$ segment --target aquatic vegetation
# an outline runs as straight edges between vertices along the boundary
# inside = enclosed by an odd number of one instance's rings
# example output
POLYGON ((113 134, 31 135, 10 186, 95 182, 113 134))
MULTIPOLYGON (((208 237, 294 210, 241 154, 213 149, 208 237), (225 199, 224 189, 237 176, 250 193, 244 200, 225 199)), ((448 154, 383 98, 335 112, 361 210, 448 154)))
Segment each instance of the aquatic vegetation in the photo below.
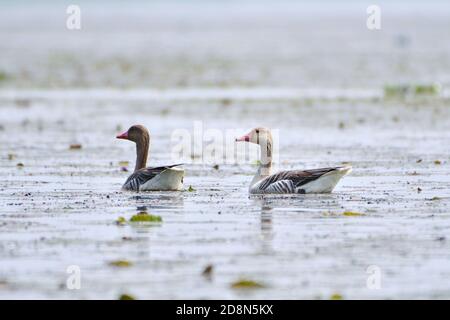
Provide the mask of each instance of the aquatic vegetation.
POLYGON ((118 225, 125 225, 127 222, 125 218, 121 216, 121 217, 118 218, 115 223, 118 225))
POLYGON ((130 222, 162 222, 162 218, 160 216, 154 215, 149 214, 145 212, 141 212, 135 215, 134 215, 130 218, 130 222))
POLYGON ((117 261, 113 261, 109 263, 110 266, 119 267, 131 267, 132 265, 132 263, 126 260, 115 260, 117 261))
POLYGON ((440 93, 441 88, 439 84, 433 84, 431 85, 416 85, 414 89, 415 94, 422 94, 435 95, 440 93))
POLYGON ((24 166, 24 164, 22 163, 18 163, 16 164, 17 168, 23 168, 24 166))
POLYGON ((435 160, 434 163, 436 165, 441 165, 441 161, 439 160, 435 160))
POLYGON ((78 150, 82 148, 82 145, 80 144, 71 144, 69 147, 70 150, 78 150))
POLYGON ((12 153, 9 153, 8 156, 8 160, 14 160, 16 157, 16 155, 12 153))
POLYGON ((133 295, 127 294, 122 294, 119 296, 119 300, 136 300, 136 299, 133 295))
POLYGON ((127 167, 129 165, 129 161, 120 161, 118 162, 119 166, 123 167, 127 167))
POLYGON ((438 95, 441 91, 441 86, 438 84, 431 84, 427 85, 421 84, 415 85, 386 85, 384 88, 384 94, 385 98, 389 98, 398 97, 403 98, 407 96, 431 96, 438 95))
POLYGON ((346 211, 342 213, 344 214, 342 215, 347 216, 361 216, 365 215, 365 214, 357 212, 350 211, 346 211))
POLYGON ((7 73, 3 71, 0 71, 0 82, 6 81, 9 77, 7 73))
POLYGON ((330 296, 330 300, 342 300, 343 298, 343 296, 342 295, 338 293, 335 293, 330 296))
POLYGON ((231 286, 234 289, 254 289, 263 288, 266 286, 256 281, 246 279, 242 279, 232 283, 231 286))
POLYGON ((213 265, 209 264, 210 265, 207 265, 204 269, 202 273, 203 276, 207 277, 211 277, 213 272, 213 265))
POLYGON ((190 185, 188 189, 189 192, 192 192, 197 191, 190 185))

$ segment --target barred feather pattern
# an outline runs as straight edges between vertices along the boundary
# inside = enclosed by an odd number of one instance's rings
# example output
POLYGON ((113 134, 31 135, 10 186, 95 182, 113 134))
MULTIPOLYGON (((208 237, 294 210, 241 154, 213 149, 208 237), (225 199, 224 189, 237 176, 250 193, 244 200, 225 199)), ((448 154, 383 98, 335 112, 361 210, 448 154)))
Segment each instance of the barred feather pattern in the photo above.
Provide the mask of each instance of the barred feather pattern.
POLYGON ((139 191, 140 187, 167 169, 182 165, 183 164, 174 164, 174 165, 155 167, 149 167, 141 169, 136 171, 131 175, 128 178, 122 187, 123 190, 135 191, 139 191))
POLYGON ((259 192, 264 193, 304 193, 304 190, 300 187, 319 178, 325 174, 330 172, 342 168, 340 167, 331 167, 329 168, 325 168, 308 170, 282 171, 276 174, 269 176, 263 180, 261 182, 257 188, 259 192))

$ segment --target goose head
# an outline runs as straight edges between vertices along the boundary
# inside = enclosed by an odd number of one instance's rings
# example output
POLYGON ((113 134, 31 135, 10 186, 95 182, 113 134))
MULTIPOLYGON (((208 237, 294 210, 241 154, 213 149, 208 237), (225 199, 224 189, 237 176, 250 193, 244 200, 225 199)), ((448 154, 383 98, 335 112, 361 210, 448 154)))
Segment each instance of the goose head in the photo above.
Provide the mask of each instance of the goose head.
POLYGON ((261 151, 260 156, 260 166, 257 173, 254 178, 251 185, 252 185, 258 181, 263 177, 271 174, 272 158, 272 143, 273 145, 271 130, 263 127, 258 127, 253 129, 245 135, 241 137, 236 139, 236 142, 242 141, 251 143, 259 145, 261 151))
POLYGON ((138 143, 149 140, 149 133, 147 129, 144 126, 140 125, 133 125, 126 131, 116 136, 117 139, 123 139, 132 141, 136 143, 138 143))
POLYGON ((270 129, 262 127, 258 127, 253 129, 248 133, 239 138, 236 138, 235 142, 240 142, 242 141, 256 144, 262 146, 267 146, 268 144, 272 145, 272 135, 270 129))
POLYGON ((115 137, 118 139, 122 139, 129 140, 135 142, 136 146, 136 151, 137 155, 136 160, 135 171, 139 170, 145 167, 146 165, 148 154, 150 140, 150 136, 148 130, 144 126, 140 125, 132 125, 127 131, 120 134, 115 137))

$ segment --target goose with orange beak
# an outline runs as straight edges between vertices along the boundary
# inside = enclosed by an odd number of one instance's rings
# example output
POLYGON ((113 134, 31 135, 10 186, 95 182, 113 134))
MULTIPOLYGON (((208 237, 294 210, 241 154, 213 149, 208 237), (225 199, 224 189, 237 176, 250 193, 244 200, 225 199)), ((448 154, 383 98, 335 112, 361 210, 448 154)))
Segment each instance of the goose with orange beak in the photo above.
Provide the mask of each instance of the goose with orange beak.
POLYGON ((143 125, 134 125, 125 132, 116 136, 117 139, 123 139, 135 142, 136 146, 136 162, 134 171, 132 175, 130 175, 122 187, 123 190, 138 191, 173 191, 182 190, 183 186, 184 170, 180 168, 175 168, 183 164, 177 164, 165 166, 153 167, 146 167, 147 160, 150 142, 150 136, 148 131, 143 125))
POLYGON ((273 144, 272 135, 269 129, 260 127, 251 130, 248 134, 236 139, 236 141, 253 143, 259 145, 261 149, 261 156, 259 168, 250 185, 249 190, 250 194, 293 194, 316 193, 331 193, 341 178, 352 171, 351 166, 338 167, 334 167, 306 170, 296 170, 282 171, 272 175, 272 148, 273 144))

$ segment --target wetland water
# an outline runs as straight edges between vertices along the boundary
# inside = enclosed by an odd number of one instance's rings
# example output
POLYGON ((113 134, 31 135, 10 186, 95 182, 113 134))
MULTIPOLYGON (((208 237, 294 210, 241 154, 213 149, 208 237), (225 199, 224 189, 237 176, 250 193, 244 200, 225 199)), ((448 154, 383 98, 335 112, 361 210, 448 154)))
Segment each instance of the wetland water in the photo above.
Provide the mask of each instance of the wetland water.
POLYGON ((347 298, 389 298, 448 297, 449 288, 444 280, 450 273, 449 220, 449 131, 449 108, 445 105, 408 106, 363 101, 339 103, 322 101, 312 105, 289 101, 236 101, 224 107, 221 101, 172 102, 169 112, 165 103, 150 101, 128 101, 126 114, 121 103, 76 99, 69 102, 49 99, 26 106, 4 100, 1 112, 2 119, 0 176, 1 228, 0 256, 1 298, 116 298, 123 292, 142 298, 327 298, 336 292, 347 298), (332 195, 313 195, 249 197, 246 189, 256 168, 251 164, 220 164, 218 171, 209 164, 186 164, 185 185, 194 187, 194 191, 137 194, 119 191, 129 172, 122 172, 119 162, 128 161, 132 170, 135 153, 134 144, 116 140, 117 127, 139 122, 148 126, 152 134, 150 164, 171 163, 170 138, 171 131, 182 127, 192 131, 194 121, 201 120, 205 128, 228 129, 249 127, 261 123, 280 130, 279 168, 310 168, 351 163, 355 171, 340 182, 332 195), (163 223, 151 227, 119 226, 114 223, 120 215, 128 219, 141 210, 163 217, 163 223), (79 265, 82 272, 82 289, 67 291, 65 284, 68 265, 79 265), (382 290, 368 290, 366 268, 376 264, 382 271, 382 290), (230 288, 231 283, 242 278, 265 283, 265 288, 244 291, 230 288), (117 260, 127 260, 133 264, 129 267, 115 267, 108 264, 117 260), (201 274, 208 264, 213 265, 213 275, 209 280, 201 274), (358 211, 363 216, 344 216, 343 211, 358 211), (82 143, 80 150, 69 150, 69 144, 82 143))
POLYGON ((55 5, 23 7, 10 3, 0 10, 0 158, 0 298, 116 299, 125 292, 139 299, 266 299, 328 299, 337 293, 345 299, 364 298, 450 298, 450 251, 450 132, 449 83, 450 54, 448 6, 442 1, 443 10, 408 6, 407 12, 384 10, 383 30, 374 34, 365 29, 366 7, 354 7, 348 11, 333 7, 327 11, 292 4, 268 9, 219 5, 189 7, 179 10, 161 4, 151 10, 113 5, 107 10, 82 3, 83 30, 69 33, 58 15, 66 9, 55 5), (120 191, 120 187, 134 165, 135 151, 133 143, 115 140, 116 134, 137 122, 146 125, 152 136, 149 165, 173 163, 171 134, 180 128, 191 132, 197 122, 206 130, 246 129, 263 124, 279 131, 278 169, 309 168, 351 164, 354 171, 340 182, 332 195, 315 195, 248 197, 247 188, 256 169, 253 158, 240 164, 202 163, 197 153, 186 165, 185 187, 193 191, 136 194, 120 191), (436 82, 442 84, 441 94, 384 98, 383 87, 388 84, 436 82), (162 217, 162 223, 150 226, 118 225, 114 222, 121 216, 127 219, 142 210, 162 217), (81 290, 68 290, 66 269, 73 264, 81 268, 81 290), (381 272, 381 288, 377 290, 367 288, 368 266, 376 266, 381 272), (265 287, 244 290, 231 287, 240 278, 256 281, 265 287), (212 264, 212 275, 206 278, 201 272, 212 264), (69 149, 70 144, 81 144, 81 149, 69 149), (122 267, 110 264, 123 259, 122 267), (347 210, 361 215, 344 214, 347 210))

